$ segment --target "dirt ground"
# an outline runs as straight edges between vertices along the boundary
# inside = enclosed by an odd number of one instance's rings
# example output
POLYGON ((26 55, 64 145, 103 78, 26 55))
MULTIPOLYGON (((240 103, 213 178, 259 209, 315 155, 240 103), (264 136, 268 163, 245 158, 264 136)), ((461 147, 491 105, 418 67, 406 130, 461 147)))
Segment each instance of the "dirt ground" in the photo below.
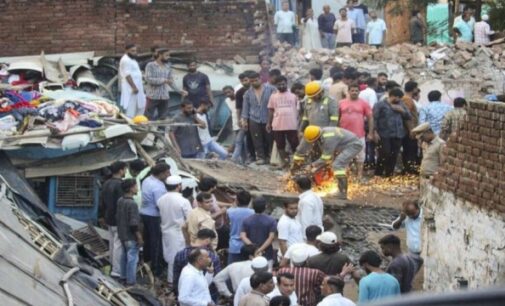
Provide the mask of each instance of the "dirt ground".
MULTIPOLYGON (((287 179, 288 175, 286 171, 273 170, 267 166, 250 166, 246 167, 238 165, 228 161, 217 161, 187 160, 186 162, 193 170, 201 175, 209 175, 214 177, 219 181, 220 185, 232 188, 244 188, 257 195, 262 194, 269 196, 282 198, 291 197, 298 197, 296 192, 287 179)), ((367 181, 364 183, 358 183, 352 176, 349 180, 349 184, 348 201, 343 201, 336 199, 335 194, 337 190, 333 184, 320 192, 326 205, 342 205, 349 204, 361 206, 370 206, 399 208, 404 200, 418 196, 418 178, 409 176, 398 176, 391 179, 381 178, 374 178, 371 172, 366 173, 367 181)))

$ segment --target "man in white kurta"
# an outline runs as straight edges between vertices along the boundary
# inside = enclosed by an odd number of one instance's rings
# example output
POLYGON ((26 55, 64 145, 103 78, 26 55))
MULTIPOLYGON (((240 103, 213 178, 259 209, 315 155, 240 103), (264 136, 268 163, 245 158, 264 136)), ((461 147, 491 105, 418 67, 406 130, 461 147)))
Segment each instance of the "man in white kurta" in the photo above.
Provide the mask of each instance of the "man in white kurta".
POLYGON ((177 252, 185 248, 186 244, 182 229, 182 227, 185 223, 188 215, 192 208, 190 202, 180 194, 182 180, 180 176, 169 176, 166 181, 168 192, 158 200, 157 205, 159 209, 161 221, 162 240, 163 248, 163 256, 168 265, 168 283, 173 283, 173 273, 174 259, 177 252))
POLYGON ((205 306, 214 305, 211 298, 209 287, 213 279, 213 268, 209 266, 211 262, 208 252, 204 249, 194 249, 188 257, 188 264, 183 269, 180 276, 178 288, 179 288, 178 301, 181 306, 205 306), (206 273, 204 273, 204 269, 206 269, 206 273))
POLYGON ((244 258, 248 258, 248 260, 241 261, 235 262, 229 265, 218 273, 214 278, 214 282, 220 294, 228 298, 232 297, 233 293, 228 289, 227 282, 231 281, 232 288, 235 293, 242 279, 249 277, 254 273, 254 271, 251 266, 254 255, 258 248, 254 245, 244 245, 241 249, 241 254, 244 258))
POLYGON ((299 177, 296 182, 301 193, 299 196, 299 202, 297 219, 302 226, 302 231, 305 240, 307 237, 305 231, 310 225, 314 225, 318 226, 323 230, 323 222, 324 206, 321 197, 311 190, 312 186, 312 182, 306 177, 299 177))
POLYGON ((121 97, 120 104, 128 117, 132 118, 138 115, 143 115, 146 104, 146 97, 144 91, 142 80, 142 73, 137 61, 135 60, 137 53, 137 49, 135 45, 131 44, 126 46, 126 52, 122 57, 119 64, 119 80, 121 88, 121 97))
POLYGON ((321 49, 322 47, 320 36, 318 21, 313 15, 313 9, 307 9, 306 17, 302 19, 303 28, 302 43, 302 47, 309 51, 315 49, 321 49))

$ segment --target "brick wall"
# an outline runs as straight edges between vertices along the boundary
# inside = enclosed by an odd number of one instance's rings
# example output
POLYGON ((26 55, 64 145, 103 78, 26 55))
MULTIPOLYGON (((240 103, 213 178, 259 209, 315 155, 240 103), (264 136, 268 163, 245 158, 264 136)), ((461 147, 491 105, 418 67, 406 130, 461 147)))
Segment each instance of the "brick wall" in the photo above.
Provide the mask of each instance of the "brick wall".
POLYGON ((266 9, 264 1, 226 1, 210 2, 196 1, 156 1, 150 4, 130 4, 126 1, 106 0, 0 0, 0 56, 15 56, 37 54, 42 50, 48 53, 73 52, 94 50, 101 54, 122 53, 126 42, 136 42, 141 48, 140 52, 147 52, 153 44, 163 45, 175 50, 196 51, 200 58, 209 60, 233 58, 234 54, 249 55, 257 55, 267 38, 255 30, 255 24, 264 23, 266 9))
POLYGON ((467 119, 458 135, 452 136, 447 143, 447 160, 432 183, 441 190, 454 193, 456 197, 467 201, 473 205, 487 210, 505 214, 505 103, 470 102, 467 119))

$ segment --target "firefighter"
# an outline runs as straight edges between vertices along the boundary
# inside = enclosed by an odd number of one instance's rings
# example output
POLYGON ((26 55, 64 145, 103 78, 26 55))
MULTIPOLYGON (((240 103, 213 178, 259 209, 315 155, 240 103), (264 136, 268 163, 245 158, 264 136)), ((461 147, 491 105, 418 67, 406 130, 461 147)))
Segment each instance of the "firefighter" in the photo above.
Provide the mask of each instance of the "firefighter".
POLYGON ((323 127, 330 126, 337 126, 339 118, 338 111, 337 102, 328 96, 324 96, 324 91, 320 83, 316 81, 311 81, 305 87, 305 92, 307 99, 301 122, 300 132, 303 133, 307 126, 312 125, 323 127))
POLYGON ((363 144, 352 132, 336 127, 321 127, 310 125, 305 129, 302 141, 298 147, 294 156, 291 171, 295 171, 304 165, 310 153, 315 147, 320 146, 322 153, 318 159, 311 164, 312 172, 319 170, 323 167, 328 166, 333 162, 333 168, 339 191, 339 199, 347 199, 347 189, 348 185, 346 173, 346 169, 350 162, 360 153, 363 148, 363 144))

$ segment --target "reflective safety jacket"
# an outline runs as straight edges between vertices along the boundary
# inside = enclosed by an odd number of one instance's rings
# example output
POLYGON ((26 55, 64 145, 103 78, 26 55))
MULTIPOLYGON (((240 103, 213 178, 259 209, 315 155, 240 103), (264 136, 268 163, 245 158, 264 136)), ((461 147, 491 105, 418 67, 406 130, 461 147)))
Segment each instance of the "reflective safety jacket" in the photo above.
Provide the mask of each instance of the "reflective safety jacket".
POLYGON ((333 126, 337 127, 339 118, 337 102, 329 97, 326 96, 322 98, 322 100, 317 102, 310 98, 306 100, 304 112, 302 117, 301 130, 302 132, 309 125, 314 125, 322 127, 333 126))
POLYGON ((322 153, 320 157, 316 162, 320 162, 331 163, 338 152, 343 152, 347 148, 357 145, 361 146, 361 143, 355 134, 347 130, 337 127, 326 127, 322 129, 322 135, 316 142, 310 143, 303 139, 296 151, 293 158, 295 162, 305 162, 313 148, 319 143, 320 144, 322 153))

